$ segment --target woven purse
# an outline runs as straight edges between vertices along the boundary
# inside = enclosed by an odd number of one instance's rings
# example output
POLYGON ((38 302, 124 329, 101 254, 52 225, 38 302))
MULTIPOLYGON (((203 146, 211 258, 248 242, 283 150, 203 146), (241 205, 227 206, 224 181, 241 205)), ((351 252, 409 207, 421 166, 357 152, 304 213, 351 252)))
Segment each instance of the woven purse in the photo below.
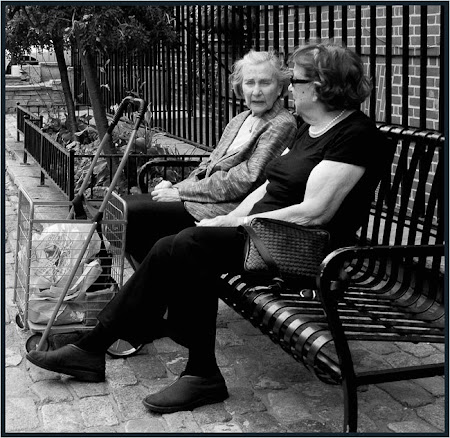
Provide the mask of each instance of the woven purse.
POLYGON ((240 227, 248 234, 244 250, 244 270, 251 273, 271 275, 282 278, 305 277, 313 277, 317 275, 320 264, 328 253, 330 236, 325 230, 303 226, 279 220, 263 218, 253 218, 249 224, 240 227))

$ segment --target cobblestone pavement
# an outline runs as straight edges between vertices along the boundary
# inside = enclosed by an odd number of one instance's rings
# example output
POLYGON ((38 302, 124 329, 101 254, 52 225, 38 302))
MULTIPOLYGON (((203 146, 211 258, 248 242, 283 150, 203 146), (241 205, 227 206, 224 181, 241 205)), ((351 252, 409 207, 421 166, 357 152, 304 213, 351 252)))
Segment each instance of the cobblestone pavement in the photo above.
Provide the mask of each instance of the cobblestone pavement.
MULTIPOLYGON (((166 337, 145 346, 138 355, 124 359, 107 358, 106 383, 81 383, 69 377, 43 370, 29 363, 24 357, 26 340, 31 333, 21 330, 15 323, 16 308, 13 302, 15 237, 18 194, 17 183, 24 186, 37 197, 58 197, 58 191, 50 185, 46 188, 37 188, 39 172, 35 165, 21 166, 20 143, 16 142, 15 117, 7 114, 6 138, 5 223, 5 311, 5 402, 3 415, 6 432, 34 434, 57 433, 222 433, 267 433, 324 434, 341 432, 343 415, 342 402, 343 396, 340 387, 326 385, 318 381, 300 364, 296 362, 225 305, 221 303, 218 321, 217 352, 218 361, 229 388, 230 398, 223 402, 189 411, 163 415, 148 413, 141 402, 147 394, 158 390, 172 381, 183 370, 187 360, 187 351, 166 337)), ((398 433, 413 434, 443 433, 445 426, 445 380, 439 377, 411 381, 374 385, 359 391, 359 431, 372 434, 398 433)), ((399 365, 417 364, 441 360, 444 353, 443 346, 426 344, 401 346, 373 343, 369 350, 361 344, 357 344, 357 360, 361 365, 376 362, 399 365)))

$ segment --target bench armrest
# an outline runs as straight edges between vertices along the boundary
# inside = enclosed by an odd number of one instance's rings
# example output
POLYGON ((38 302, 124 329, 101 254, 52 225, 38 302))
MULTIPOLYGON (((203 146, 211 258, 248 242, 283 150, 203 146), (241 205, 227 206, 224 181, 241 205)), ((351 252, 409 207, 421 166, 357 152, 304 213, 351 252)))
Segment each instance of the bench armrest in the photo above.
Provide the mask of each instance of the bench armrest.
POLYGON ((382 262, 386 264, 388 260, 402 262, 403 260, 422 259, 429 257, 441 257, 445 255, 445 247, 442 243, 436 245, 415 245, 348 247, 338 249, 329 254, 323 261, 320 267, 320 272, 317 278, 318 292, 335 345, 341 370, 346 374, 343 378, 351 387, 355 386, 356 379, 352 359, 348 342, 340 315, 339 308, 339 302, 343 300, 344 293, 350 284, 350 280, 343 269, 351 262, 361 263, 367 260, 372 266, 382 262))
POLYGON ((323 302, 328 299, 335 300, 339 300, 349 283, 349 278, 342 272, 348 262, 354 260, 362 260, 366 259, 375 260, 400 260, 405 258, 445 256, 445 244, 437 244, 435 245, 424 245, 368 246, 360 247, 356 246, 340 248, 328 254, 321 264, 319 274, 317 278, 317 284, 319 291, 319 296, 323 302))
POLYGON ((157 158, 150 160, 141 167, 138 171, 138 184, 140 189, 142 193, 148 193, 147 177, 152 175, 152 172, 155 172, 157 167, 165 167, 163 168, 174 167, 184 168, 193 167, 197 167, 201 164, 202 160, 201 158, 192 158, 186 159, 185 156, 179 156, 184 158, 179 158, 167 159, 157 158))

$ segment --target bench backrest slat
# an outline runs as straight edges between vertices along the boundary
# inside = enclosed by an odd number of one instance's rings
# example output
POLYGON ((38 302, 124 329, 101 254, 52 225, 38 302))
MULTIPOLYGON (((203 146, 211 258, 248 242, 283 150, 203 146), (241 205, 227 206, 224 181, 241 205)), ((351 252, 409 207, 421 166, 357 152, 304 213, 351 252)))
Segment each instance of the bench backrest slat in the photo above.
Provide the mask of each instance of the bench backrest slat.
POLYGON ((380 127, 387 137, 397 145, 390 171, 386 172, 377 190, 367 222, 362 228, 360 234, 360 243, 365 244, 399 245, 404 244, 434 244, 443 242, 444 216, 444 199, 443 195, 444 187, 443 154, 444 136, 429 132, 380 127))

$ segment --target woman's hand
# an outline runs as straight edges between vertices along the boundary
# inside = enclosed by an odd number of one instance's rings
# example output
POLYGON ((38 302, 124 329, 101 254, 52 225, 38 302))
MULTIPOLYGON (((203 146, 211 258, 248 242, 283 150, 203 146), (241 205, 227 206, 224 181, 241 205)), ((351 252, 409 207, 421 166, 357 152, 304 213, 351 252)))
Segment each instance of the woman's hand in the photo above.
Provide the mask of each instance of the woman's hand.
POLYGON ((164 189, 168 188, 172 188, 172 183, 166 180, 162 180, 161 182, 157 184, 154 188, 154 190, 164 189))
POLYGON ((208 219, 203 219, 195 224, 198 226, 209 227, 237 227, 244 223, 244 217, 238 217, 230 215, 221 215, 223 216, 218 216, 214 218, 208 219))
POLYGON ((181 199, 179 194, 178 189, 170 187, 172 188, 168 188, 156 189, 151 192, 152 199, 155 201, 160 202, 172 202, 181 201, 181 199))

